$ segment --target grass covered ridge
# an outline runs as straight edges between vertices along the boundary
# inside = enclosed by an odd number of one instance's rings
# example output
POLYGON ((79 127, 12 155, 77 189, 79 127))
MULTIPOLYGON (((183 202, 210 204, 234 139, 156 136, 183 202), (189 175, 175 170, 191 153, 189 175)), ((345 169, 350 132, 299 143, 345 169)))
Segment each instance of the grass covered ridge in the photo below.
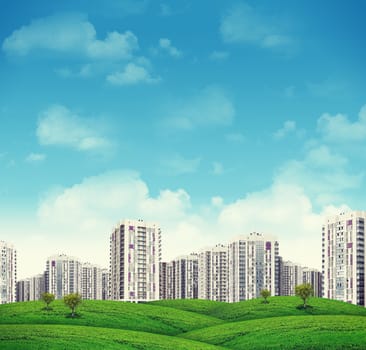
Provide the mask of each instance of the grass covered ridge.
POLYGON ((52 302, 52 311, 45 311, 43 302, 31 302, 0 305, 0 349, 116 349, 227 349, 350 349, 365 349, 366 339, 366 308, 326 299, 311 298, 307 309, 300 309, 301 301, 298 297, 271 297, 268 304, 262 303, 262 298, 232 304, 201 300, 167 300, 141 304, 135 304, 111 301, 84 301, 77 311, 79 317, 73 318, 67 317, 71 311, 60 301, 52 302))

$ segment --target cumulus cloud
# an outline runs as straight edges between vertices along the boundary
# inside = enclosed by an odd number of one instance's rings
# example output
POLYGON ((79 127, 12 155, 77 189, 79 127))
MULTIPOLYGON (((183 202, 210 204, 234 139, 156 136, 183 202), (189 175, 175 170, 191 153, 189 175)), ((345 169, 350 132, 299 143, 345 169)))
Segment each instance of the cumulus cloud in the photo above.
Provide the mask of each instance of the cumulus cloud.
POLYGON ((60 105, 53 105, 43 112, 41 114, 38 123, 37 131, 36 131, 39 142, 42 145, 55 145, 72 147, 80 151, 105 151, 111 147, 110 141, 105 137, 101 135, 99 129, 94 120, 82 118, 77 114, 73 112, 64 106, 60 105))
POLYGON ((181 57, 182 56, 182 52, 172 45, 171 40, 170 40, 166 38, 161 38, 159 41, 159 47, 166 52, 171 56, 177 58, 181 57))
POLYGON ((46 155, 45 154, 37 153, 30 153, 26 158, 26 162, 33 163, 38 163, 44 161, 46 159, 46 155))
POLYGON ((96 31, 92 23, 89 22, 85 16, 74 14, 65 14, 46 17, 33 20, 29 25, 26 25, 16 30, 8 37, 3 42, 2 48, 7 54, 24 56, 38 50, 48 50, 61 53, 82 55, 92 59, 102 59, 113 60, 128 59, 132 57, 133 51, 138 49, 138 42, 137 38, 132 32, 128 31, 121 33, 115 31, 108 33, 104 40, 97 39, 96 31))
POLYGON ((281 139, 287 135, 288 134, 295 131, 296 129, 296 122, 294 121, 289 120, 285 122, 284 121, 283 127, 276 131, 273 136, 274 136, 275 139, 281 139))
POLYGON ((161 80, 160 77, 152 77, 148 70, 144 67, 140 65, 134 63, 130 63, 125 66, 124 71, 118 71, 108 75, 106 79, 110 83, 114 85, 135 85, 141 83, 145 83, 150 84, 157 83, 161 80))
POLYGON ((357 189, 363 181, 364 173, 353 174, 348 168, 349 163, 347 158, 339 154, 332 152, 330 148, 324 145, 317 145, 309 149, 306 153, 304 158, 300 160, 291 160, 282 165, 276 174, 275 181, 279 183, 286 183, 300 186, 305 189, 308 196, 320 207, 333 203, 340 203, 344 198, 344 193, 346 190, 357 189))
POLYGON ((207 126, 230 125, 234 119, 235 113, 235 109, 233 104, 224 91, 220 88, 213 86, 209 86, 204 89, 195 96, 189 99, 184 103, 176 107, 176 110, 171 112, 171 117, 165 120, 166 125, 172 128, 184 130, 191 130, 200 126, 207 126))
POLYGON ((223 40, 228 43, 246 43, 258 45, 264 48, 275 48, 288 46, 292 43, 292 39, 281 29, 280 21, 265 15, 261 14, 250 6, 244 3, 239 3, 229 9, 222 18, 220 28, 220 32, 223 40))
POLYGON ((350 121, 347 115, 341 114, 337 114, 333 116, 327 113, 323 114, 318 120, 317 125, 317 129, 327 141, 339 142, 356 141, 361 141, 366 139, 366 104, 361 109, 358 115, 358 120, 354 121, 355 122, 350 121))

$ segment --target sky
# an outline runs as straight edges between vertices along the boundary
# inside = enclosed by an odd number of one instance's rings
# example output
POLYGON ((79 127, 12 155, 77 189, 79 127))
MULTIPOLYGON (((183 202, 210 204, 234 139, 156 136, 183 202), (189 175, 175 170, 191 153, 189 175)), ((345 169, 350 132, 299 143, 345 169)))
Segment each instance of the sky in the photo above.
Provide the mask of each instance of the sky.
POLYGON ((238 235, 255 231, 276 236, 280 243, 280 256, 310 267, 321 268, 321 227, 326 216, 349 210, 365 210, 366 86, 365 1, 233 1, 71 0, 55 2, 43 0, 1 0, 0 40, 0 239, 13 243, 18 252, 18 277, 23 278, 43 272, 47 256, 60 253, 76 256, 82 260, 109 267, 109 234, 119 221, 127 218, 158 222, 162 228, 163 259, 167 260, 219 243, 227 243, 238 235))

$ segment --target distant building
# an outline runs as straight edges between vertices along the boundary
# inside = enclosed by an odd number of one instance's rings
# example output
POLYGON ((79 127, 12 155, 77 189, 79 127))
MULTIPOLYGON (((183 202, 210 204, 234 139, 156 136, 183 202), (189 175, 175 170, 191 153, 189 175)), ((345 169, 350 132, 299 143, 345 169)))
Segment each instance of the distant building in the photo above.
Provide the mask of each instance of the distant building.
POLYGON ((278 295, 278 266, 277 262, 279 251, 279 243, 274 237, 254 232, 247 235, 243 235, 238 237, 231 241, 228 247, 229 291, 228 302, 236 302, 256 298, 260 296, 261 290, 268 289, 272 295, 278 295))
POLYGON ((82 299, 93 300, 102 300, 102 270, 99 266, 88 263, 84 263, 82 266, 82 299))
POLYGON ((323 296, 326 298, 339 300, 359 305, 365 306, 365 229, 366 211, 353 211, 346 213, 327 217, 322 228, 322 262, 323 284, 323 296))
POLYGON ((42 295, 45 291, 45 274, 43 273, 44 274, 39 274, 34 276, 29 279, 30 281, 30 289, 29 300, 32 301, 40 300, 42 295))
POLYGON ((224 245, 219 244, 214 247, 201 250, 198 255, 198 298, 203 299, 219 301, 228 301, 228 247, 224 245))
POLYGON ((16 251, 12 244, 0 241, 0 304, 10 303, 16 301, 16 294, 17 272, 17 258, 16 251))
POLYGON ((19 302, 25 302, 30 300, 30 279, 22 279, 24 280, 19 280, 16 285, 16 301, 19 302))
POLYGON ((160 262, 159 271, 159 299, 167 299, 167 283, 168 285, 167 276, 167 262, 160 262))
POLYGON ((102 269, 102 300, 109 300, 110 298, 110 273, 108 269, 102 269))
POLYGON ((187 255, 181 256, 170 262, 166 266, 166 276, 166 299, 194 299, 198 298, 198 258, 197 254, 191 254, 187 255))
POLYGON ((77 293, 82 294, 82 265, 78 258, 63 255, 56 255, 49 257, 46 263, 45 282, 46 291, 50 293, 54 294, 56 299, 62 299, 66 295, 73 293, 77 293))
POLYGON ((303 279, 302 283, 309 283, 313 287, 314 293, 314 297, 322 297, 322 273, 318 270, 305 267, 304 269, 303 267, 303 279))
POLYGON ((300 264, 294 263, 290 261, 282 261, 280 268, 280 296, 295 296, 295 290, 296 286, 304 283, 304 276, 303 272, 304 268, 300 264))
POLYGON ((135 302, 141 302, 159 299, 159 271, 161 256, 161 232, 160 228, 157 224, 147 223, 141 220, 124 220, 115 227, 110 237, 110 246, 111 300, 117 300, 135 302))

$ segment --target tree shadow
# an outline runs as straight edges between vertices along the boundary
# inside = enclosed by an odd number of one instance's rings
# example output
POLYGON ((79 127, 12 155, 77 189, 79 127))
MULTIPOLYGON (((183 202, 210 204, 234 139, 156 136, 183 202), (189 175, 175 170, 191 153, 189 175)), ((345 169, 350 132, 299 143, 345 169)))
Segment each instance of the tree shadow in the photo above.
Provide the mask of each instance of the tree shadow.
POLYGON ((45 311, 51 311, 54 309, 51 307, 46 307, 48 306, 44 307, 40 310, 45 311))
POLYGON ((303 304, 300 305, 299 304, 296 308, 296 309, 310 312, 313 311, 314 308, 312 307, 314 306, 308 305, 307 304, 305 308, 303 304))
POLYGON ((82 314, 78 313, 75 313, 75 314, 73 317, 71 313, 69 313, 65 315, 66 318, 75 319, 82 318, 82 314))

